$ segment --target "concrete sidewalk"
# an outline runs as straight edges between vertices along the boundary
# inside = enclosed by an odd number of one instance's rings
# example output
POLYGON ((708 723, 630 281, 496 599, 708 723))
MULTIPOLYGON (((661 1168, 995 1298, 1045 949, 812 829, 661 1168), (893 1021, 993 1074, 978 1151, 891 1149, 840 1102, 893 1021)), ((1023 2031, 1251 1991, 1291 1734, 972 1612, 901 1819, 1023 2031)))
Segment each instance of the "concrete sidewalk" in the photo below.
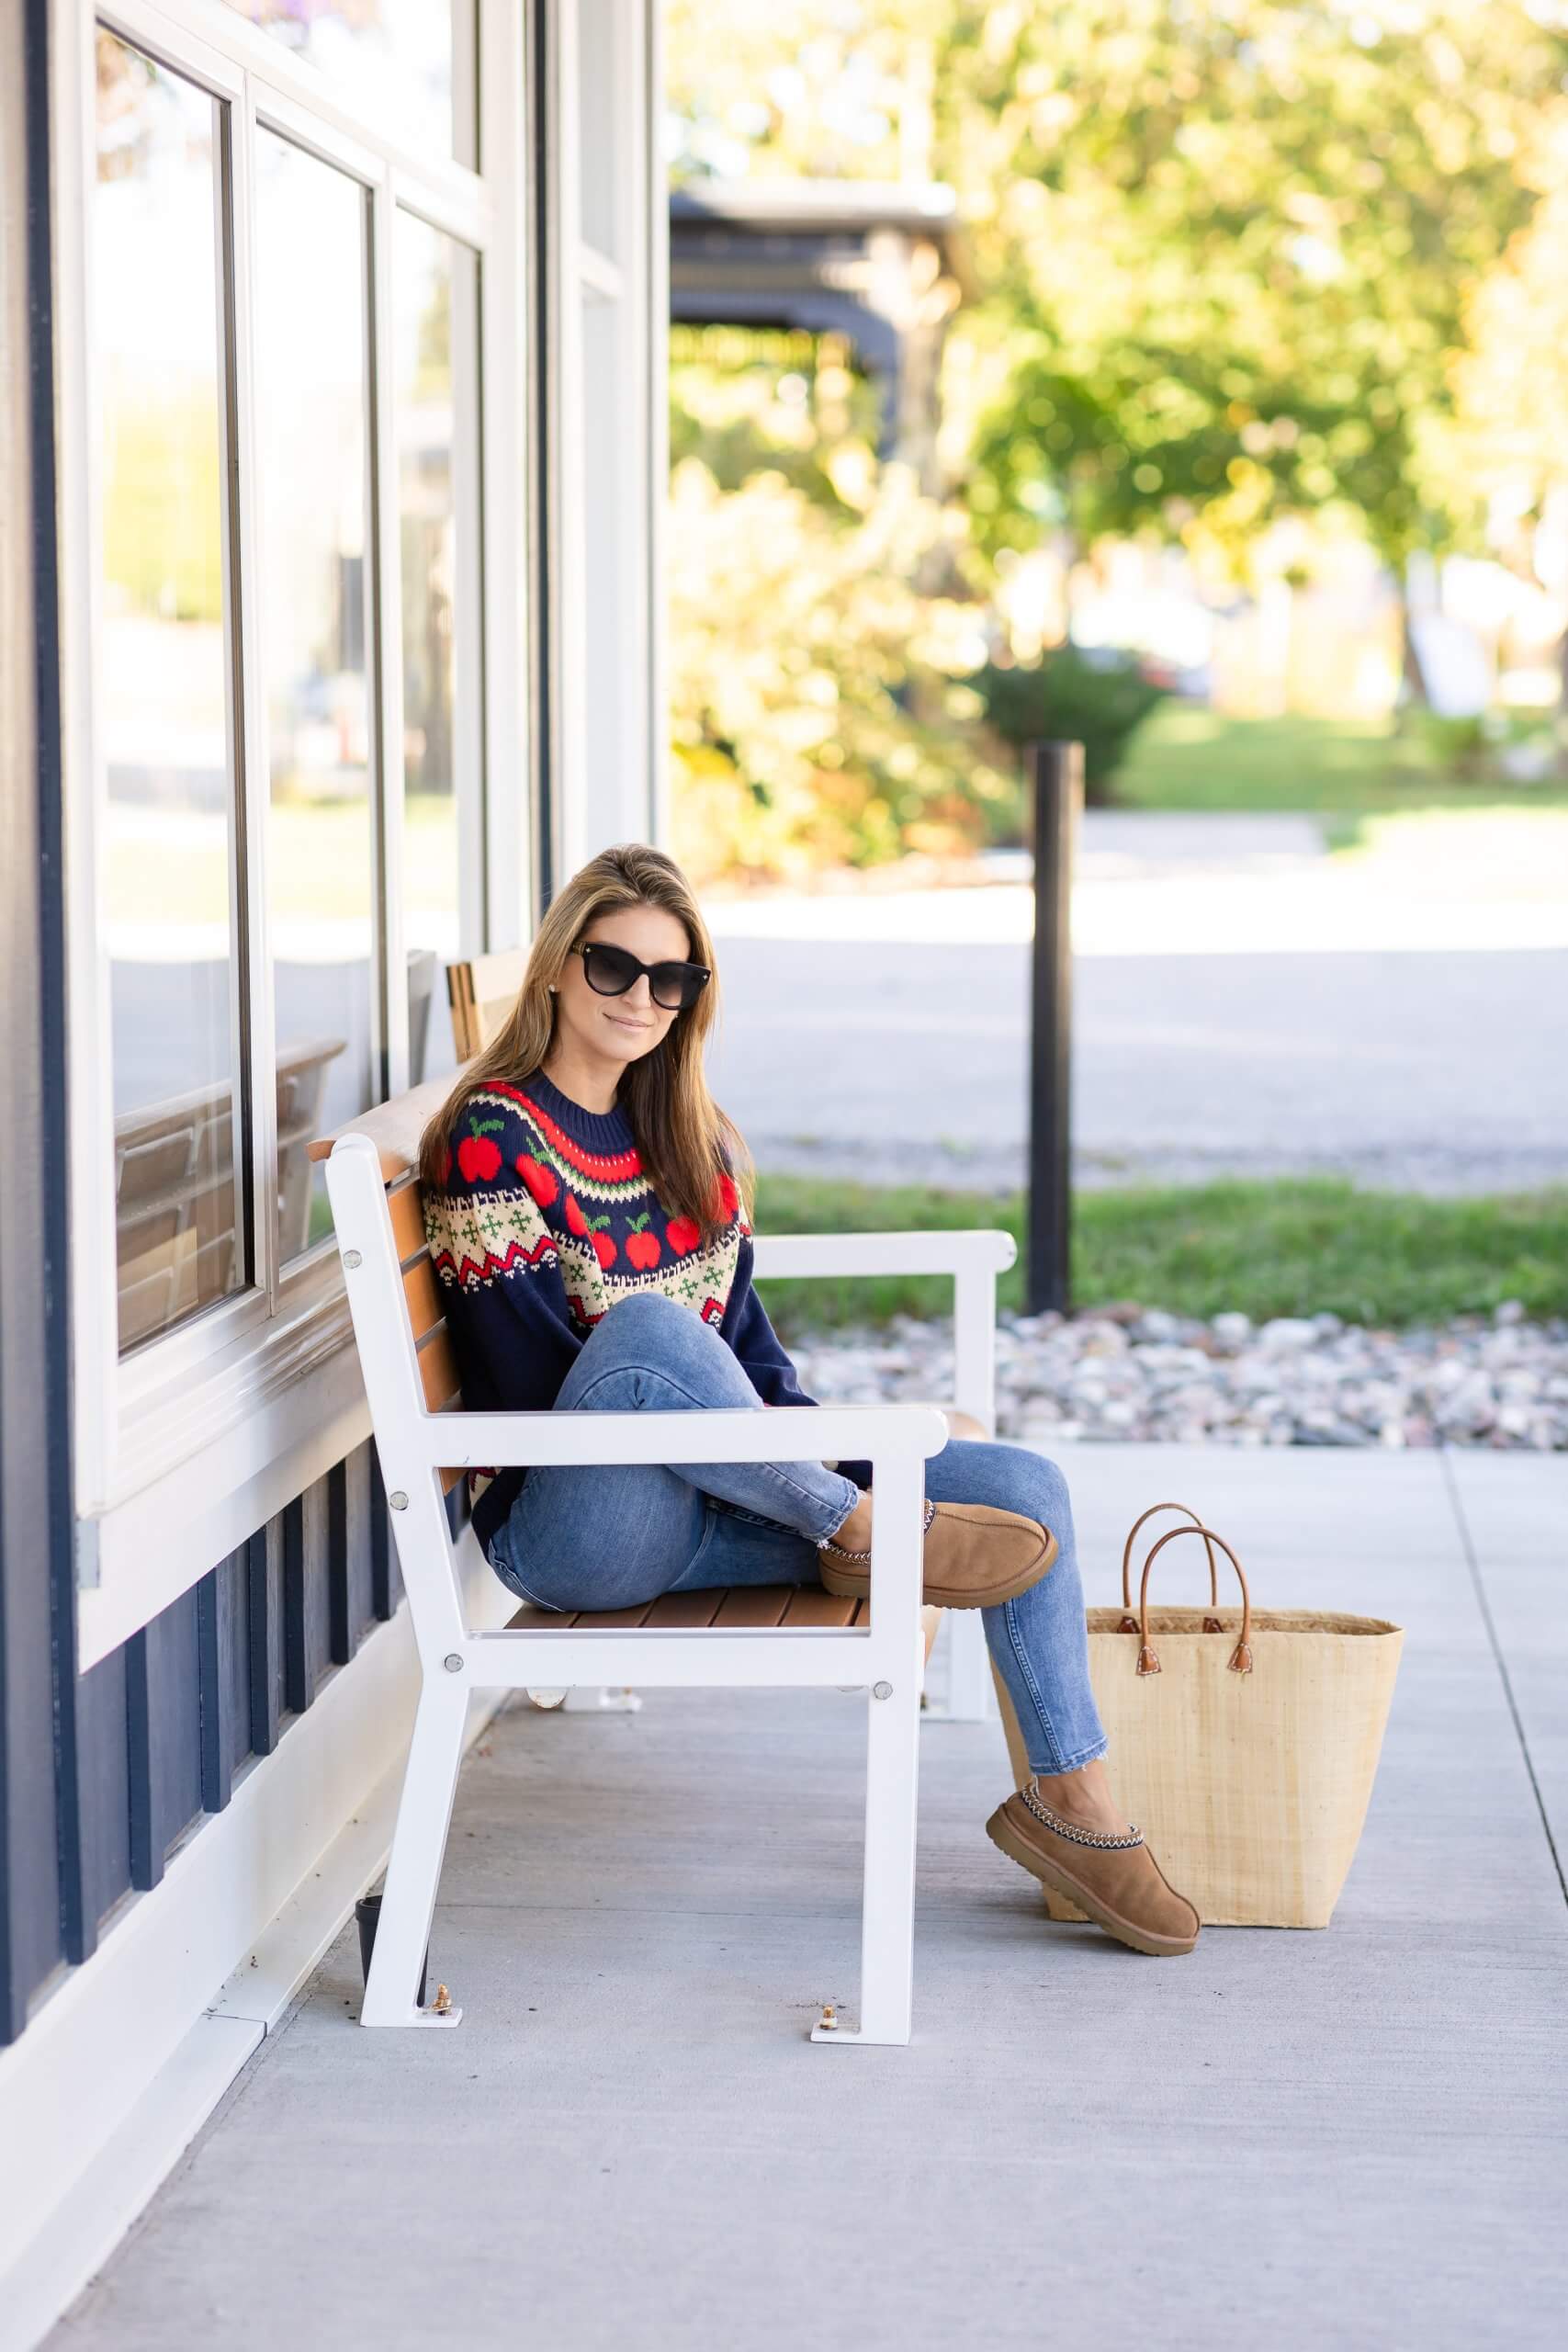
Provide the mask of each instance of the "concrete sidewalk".
POLYGON ((1556 1457, 1066 1447, 1090 1602, 1112 1599, 1122 1534, 1137 1509, 1169 1495, 1191 1503, 1236 1545, 1260 1603, 1356 1608, 1404 1624, 1405 1652, 1364 1840, 1327 1932, 1210 1928, 1181 1962, 1145 1961, 1089 1927, 1050 1924, 1031 1883, 987 1844, 982 1824, 1009 1782, 999 1726, 925 1726, 914 2042, 905 2051, 815 2048, 804 2038, 822 1999, 855 2000, 863 1705, 830 1695, 649 1693, 637 1716, 508 1711, 463 1770, 431 1956, 468 2013, 455 2036, 361 2033, 353 1928, 340 1938, 290 2021, 265 2042, 116 2256, 49 2342, 125 2352, 373 2344, 382 2352, 499 2341, 590 2352, 789 2352, 1146 2341, 1167 2347, 1542 2346, 1562 2341, 1568 1962, 1565 1562, 1568 1461, 1556 1457))

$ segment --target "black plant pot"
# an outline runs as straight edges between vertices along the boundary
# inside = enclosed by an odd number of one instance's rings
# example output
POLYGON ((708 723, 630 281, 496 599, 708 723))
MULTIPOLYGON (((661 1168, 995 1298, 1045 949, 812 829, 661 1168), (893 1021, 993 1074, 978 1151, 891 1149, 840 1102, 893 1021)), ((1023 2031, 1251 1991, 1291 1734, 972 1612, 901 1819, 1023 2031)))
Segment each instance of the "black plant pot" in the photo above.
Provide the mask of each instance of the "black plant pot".
MULTIPOLYGON (((367 1983, 382 1899, 381 1894, 371 1894, 357 1899, 355 1908, 363 1975, 367 1983)), ((417 2007, 425 2007, 429 1953, 427 1943, 417 1995, 417 2007)))

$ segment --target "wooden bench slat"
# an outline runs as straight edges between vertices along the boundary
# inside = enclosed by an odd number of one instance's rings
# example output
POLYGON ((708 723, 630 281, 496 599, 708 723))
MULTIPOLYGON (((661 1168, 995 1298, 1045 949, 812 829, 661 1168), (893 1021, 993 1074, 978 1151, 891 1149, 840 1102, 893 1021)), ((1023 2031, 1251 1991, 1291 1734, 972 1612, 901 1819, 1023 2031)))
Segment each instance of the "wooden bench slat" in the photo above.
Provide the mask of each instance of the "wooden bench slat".
POLYGON ((648 1626, 673 1630, 706 1628, 712 1624, 716 1611, 728 1588, 694 1589, 679 1593, 667 1593, 652 1602, 645 1622, 648 1626))
POLYGON ((786 1585, 732 1588, 727 1593, 712 1623, 715 1628, 732 1629, 739 1627, 773 1627, 781 1623, 795 1589, 786 1585))
POLYGON ((507 1630, 570 1629, 724 1630, 773 1626, 785 1623, 838 1626, 849 1622, 847 1613, 862 1604, 830 1596, 816 1588, 762 1587, 718 1588, 665 1594, 649 1602, 617 1611, 555 1611, 525 1602, 508 1621, 507 1630), (793 1614, 790 1604, 804 1598, 809 1603, 826 1603, 826 1611, 793 1614))
POLYGON ((427 1406, 431 1412, 439 1412, 460 1395, 460 1381, 449 1332, 443 1319, 440 1329, 427 1340, 419 1351, 421 1380, 427 1406))
POLYGON ((424 1340, 434 1328, 446 1320, 440 1288, 427 1252, 408 1268, 402 1278, 405 1299, 416 1344, 424 1340))
POLYGON ((507 1622, 506 1630, 534 1630, 547 1626, 562 1628, 570 1621, 557 1612, 547 1611, 532 1603, 523 1603, 507 1622))
POLYGON ((855 1603, 852 1598, 832 1595, 819 1586, 803 1586, 794 1589, 782 1623, 787 1626, 845 1627, 851 1624, 855 1603))
POLYGON ((400 1263, 405 1264, 418 1253, 427 1250, 421 1187, 415 1182, 401 1184, 389 1194, 389 1205, 395 1241, 400 1263))
POLYGON ((426 1125, 441 1108, 456 1081, 450 1074, 426 1081, 410 1092, 355 1115, 328 1136, 312 1139, 307 1146, 308 1156, 313 1161, 327 1158, 339 1136, 350 1133, 367 1135, 378 1148, 383 1180, 390 1183, 416 1163, 420 1140, 426 1125))

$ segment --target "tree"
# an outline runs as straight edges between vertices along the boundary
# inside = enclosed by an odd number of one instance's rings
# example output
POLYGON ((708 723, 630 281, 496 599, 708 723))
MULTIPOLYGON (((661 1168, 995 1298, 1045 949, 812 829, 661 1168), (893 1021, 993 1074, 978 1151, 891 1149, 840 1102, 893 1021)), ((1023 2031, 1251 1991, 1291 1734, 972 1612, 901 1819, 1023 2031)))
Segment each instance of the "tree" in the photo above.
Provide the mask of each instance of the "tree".
POLYGON ((961 10, 953 22, 940 148, 947 169, 967 154, 993 196, 977 189, 976 248, 1019 345, 1005 393, 979 428, 972 509, 987 543, 1025 544, 1043 494, 1083 533, 1156 526, 1217 536, 1238 548, 1278 513, 1349 507, 1393 566, 1473 524, 1474 501, 1444 464, 1467 288, 1486 271, 1535 202, 1517 159, 1535 112, 1562 85, 1564 39, 1521 0, 1399 6, 1292 6, 1268 0, 1073 0, 1073 5, 961 10))
POLYGON ((1550 592, 1562 612, 1560 707, 1568 712, 1568 277, 1562 263, 1568 245, 1568 108, 1559 107, 1542 117, 1525 167, 1540 198, 1527 226, 1516 234, 1497 267, 1469 290, 1466 307, 1467 345, 1454 367, 1460 455, 1477 490, 1488 499, 1492 544, 1517 571, 1550 592))

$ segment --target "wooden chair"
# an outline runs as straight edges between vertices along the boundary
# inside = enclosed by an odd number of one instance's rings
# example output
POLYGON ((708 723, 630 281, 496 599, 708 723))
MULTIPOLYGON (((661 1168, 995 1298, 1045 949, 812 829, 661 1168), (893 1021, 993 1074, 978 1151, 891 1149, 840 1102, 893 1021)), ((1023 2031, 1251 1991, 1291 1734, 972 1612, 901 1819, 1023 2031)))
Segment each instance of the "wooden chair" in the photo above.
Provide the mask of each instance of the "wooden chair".
MULTIPOLYGON (((932 1405, 822 1406, 808 1416, 750 1411, 477 1413, 465 1410, 439 1286, 429 1260, 414 1158, 423 1125, 449 1091, 443 1079, 310 1146, 325 1169, 363 1377, 423 1678, 360 2023, 372 2027, 455 2025, 462 2011, 419 2008, 414 1998, 448 1831, 469 1691, 534 1686, 832 1687, 865 1694, 869 1734, 859 2025, 813 2029, 812 2040, 907 2043, 910 2030, 918 1736, 925 1644, 920 1591, 922 1465, 951 1434, 945 1412, 932 1405), (813 1589, 749 1588, 667 1596, 641 1610, 566 1615, 525 1606, 495 1629, 475 1627, 463 1597, 478 1548, 468 1524, 454 1544, 443 1497, 471 1465, 848 1458, 873 1462, 876 1494, 869 1608, 813 1589)), ((789 1277, 855 1271, 949 1272, 959 1285, 960 1378, 980 1379, 975 1350, 983 1302, 1015 1250, 1010 1235, 983 1231, 758 1238, 758 1266, 789 1277)))

